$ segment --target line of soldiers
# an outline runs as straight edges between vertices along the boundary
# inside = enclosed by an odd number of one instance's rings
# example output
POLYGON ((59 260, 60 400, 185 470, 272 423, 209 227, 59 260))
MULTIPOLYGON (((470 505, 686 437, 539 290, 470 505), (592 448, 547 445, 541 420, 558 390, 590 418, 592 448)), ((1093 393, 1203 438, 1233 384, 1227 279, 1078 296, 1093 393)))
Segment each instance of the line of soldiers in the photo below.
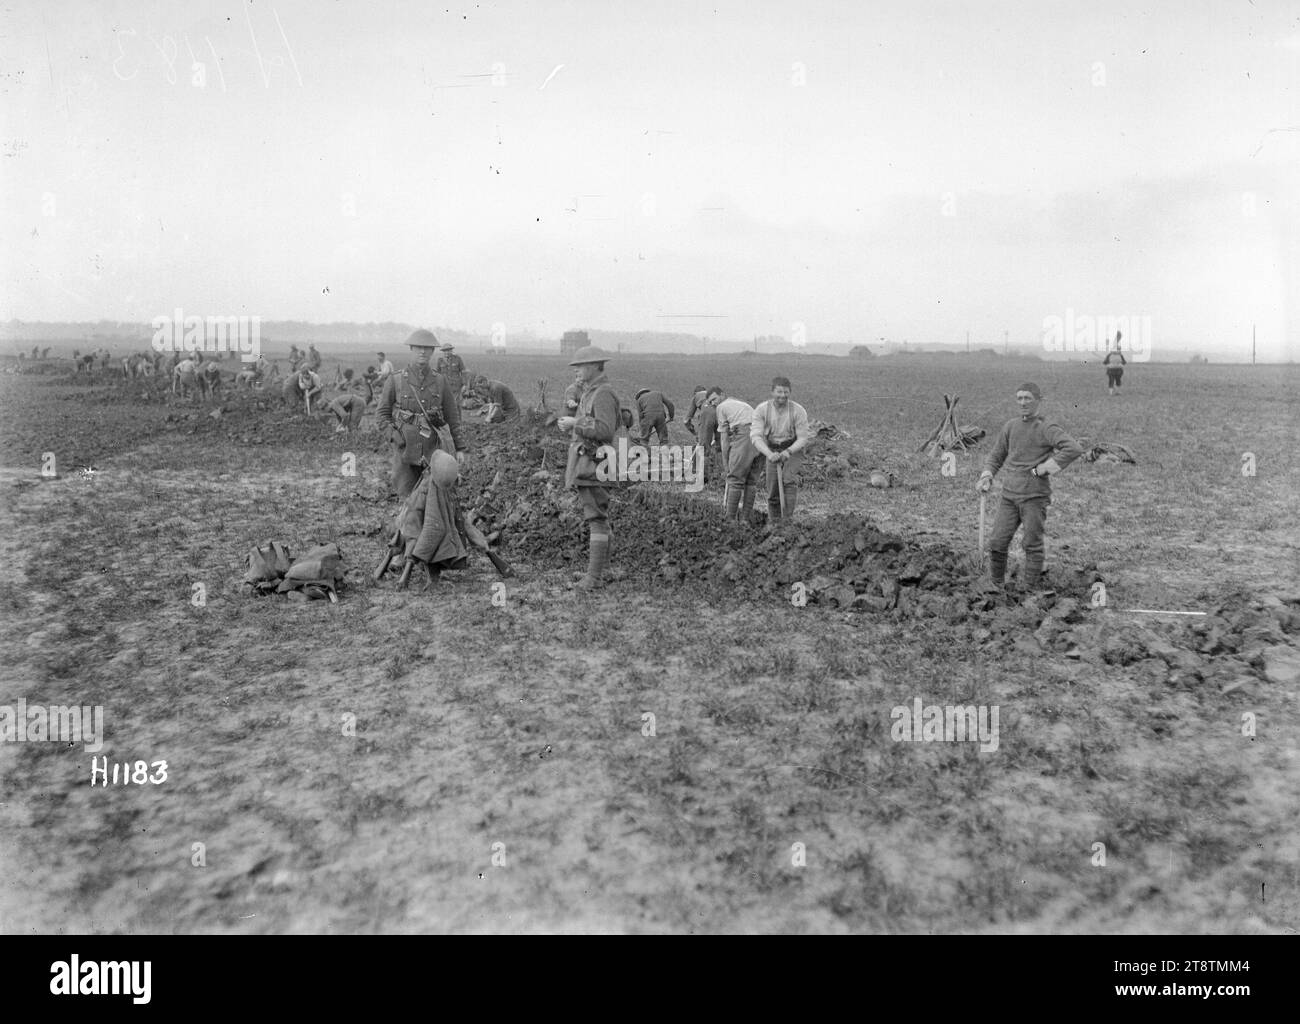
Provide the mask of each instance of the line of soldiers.
MULTIPOLYGON (((802 453, 813 437, 805 407, 790 400, 791 384, 786 377, 775 377, 769 399, 756 407, 725 395, 720 387, 696 390, 686 422, 687 430, 696 433, 693 421, 698 412, 702 415, 703 444, 710 445, 716 432, 727 474, 725 518, 737 521, 741 505, 749 516, 760 476, 764 476, 770 523, 791 519, 796 508, 802 453)), ((609 489, 597 476, 602 445, 611 445, 623 420, 621 406, 604 372, 609 355, 594 345, 579 350, 569 365, 577 368, 577 377, 565 392, 566 415, 559 418, 556 425, 571 436, 565 485, 577 491, 584 521, 589 525, 588 571, 574 585, 582 590, 601 587, 613 536, 608 520, 609 489)), ((676 411, 662 393, 644 387, 636 392, 641 444, 648 444, 652 435, 667 443, 667 426, 676 411)))
MULTIPOLYGON (((749 516, 761 481, 767 500, 769 523, 792 519, 796 510, 803 453, 813 437, 806 408, 790 399, 792 387, 788 377, 773 377, 769 398, 756 406, 727 395, 721 387, 696 388, 686 420, 687 430, 696 434, 695 417, 700 415, 700 443, 709 444, 716 435, 726 472, 724 518, 733 522, 749 516)), ((1083 454, 1082 446, 1055 421, 1039 412, 1043 394, 1037 384, 1025 382, 1015 392, 1019 415, 1004 424, 976 485, 978 492, 989 492, 994 476, 1004 467, 1010 475, 1003 487, 990 542, 990 582, 999 589, 1004 587, 1008 550, 1016 532, 1024 525, 1025 586, 1032 591, 1042 584, 1045 522, 1051 491, 1049 479, 1083 454)), ((565 414, 557 419, 557 427, 571 436, 564 485, 576 492, 583 521, 588 525, 588 566, 573 587, 587 592, 603 586, 613 536, 608 517, 610 488, 598 473, 599 459, 607 454, 624 422, 623 408, 605 372, 610 355, 596 346, 586 346, 570 362, 577 375, 564 394, 565 414)), ((441 450, 440 427, 448 429, 458 467, 464 464, 467 451, 455 392, 448 377, 430 365, 439 343, 430 331, 418 330, 407 340, 416 360, 400 373, 387 376, 379 406, 379 420, 394 436, 393 484, 402 500, 418 485, 450 491, 449 470, 443 467, 439 481, 421 473, 441 450)), ((642 444, 655 435, 664 444, 675 409, 662 393, 644 387, 635 392, 642 444)), ((445 516, 447 535, 458 533, 452 526, 458 512, 454 492, 439 494, 437 502, 423 501, 426 513, 445 516)), ((428 562, 430 579, 436 579, 436 563, 428 562)))

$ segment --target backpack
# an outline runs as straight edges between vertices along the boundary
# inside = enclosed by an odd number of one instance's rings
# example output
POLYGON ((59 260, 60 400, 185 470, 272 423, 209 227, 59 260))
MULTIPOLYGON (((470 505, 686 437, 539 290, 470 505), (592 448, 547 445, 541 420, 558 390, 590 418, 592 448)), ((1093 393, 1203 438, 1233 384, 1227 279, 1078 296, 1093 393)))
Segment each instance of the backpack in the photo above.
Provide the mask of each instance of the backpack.
POLYGON ((254 584, 266 581, 277 581, 283 577, 293 563, 289 550, 278 541, 269 541, 264 545, 254 546, 246 557, 246 573, 244 582, 254 584))

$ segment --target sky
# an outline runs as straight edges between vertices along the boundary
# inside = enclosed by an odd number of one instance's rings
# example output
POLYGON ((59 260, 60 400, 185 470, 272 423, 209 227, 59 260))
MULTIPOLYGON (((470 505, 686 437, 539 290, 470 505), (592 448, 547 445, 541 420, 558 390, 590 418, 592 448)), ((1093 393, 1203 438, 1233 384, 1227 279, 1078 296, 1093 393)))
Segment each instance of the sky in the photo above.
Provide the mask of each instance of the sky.
POLYGON ((1232 2, 872 2, 583 2, 439 4, 416 2, 16 2, 0 13, 0 320, 150 320, 180 307, 188 315, 258 315, 267 320, 387 321, 556 337, 568 327, 681 331, 728 339, 801 333, 809 342, 912 343, 1033 344, 1051 317, 1150 317, 1150 349, 1248 350, 1253 323, 1262 361, 1300 354, 1300 6, 1263 0, 1232 2))

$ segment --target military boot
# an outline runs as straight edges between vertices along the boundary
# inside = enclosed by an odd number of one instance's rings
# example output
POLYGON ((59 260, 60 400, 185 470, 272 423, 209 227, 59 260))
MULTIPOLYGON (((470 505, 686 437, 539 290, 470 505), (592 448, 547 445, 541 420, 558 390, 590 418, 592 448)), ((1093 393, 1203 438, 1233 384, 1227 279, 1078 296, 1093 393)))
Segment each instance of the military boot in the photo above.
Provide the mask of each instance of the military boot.
POLYGON ((727 491, 724 520, 730 522, 736 521, 738 517, 738 511, 742 498, 742 493, 740 489, 732 487, 727 491))
POLYGON ((756 487, 752 485, 743 488, 742 503, 741 507, 743 517, 746 522, 753 523, 753 509, 756 491, 756 487))
POLYGON ((990 578, 992 584, 1000 588, 1005 588, 1005 577, 1007 562, 1007 553, 989 552, 990 578))
POLYGON ((798 485, 787 483, 785 485, 785 519, 789 520, 793 518, 797 503, 798 485))
POLYGON ((575 589, 588 590, 598 589, 604 585, 603 574, 608 558, 610 535, 593 533, 590 538, 589 545, 589 564, 587 572, 581 579, 574 584, 575 589))

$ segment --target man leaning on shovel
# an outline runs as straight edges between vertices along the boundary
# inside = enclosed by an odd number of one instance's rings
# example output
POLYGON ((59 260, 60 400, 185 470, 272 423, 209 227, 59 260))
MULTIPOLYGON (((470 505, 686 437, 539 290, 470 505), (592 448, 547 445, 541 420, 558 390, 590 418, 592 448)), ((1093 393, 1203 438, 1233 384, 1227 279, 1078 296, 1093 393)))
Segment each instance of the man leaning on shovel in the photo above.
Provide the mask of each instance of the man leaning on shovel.
POLYGON ((792 519, 796 507, 799 471, 802 460, 801 452, 808 444, 812 436, 808 415, 803 406, 790 400, 791 384, 787 377, 775 377, 772 382, 771 398, 753 409, 750 439, 753 446, 766 460, 766 481, 769 523, 792 519))
POLYGON ((996 445, 989 455, 976 487, 982 493, 990 490, 994 475, 1005 465, 1009 475, 1005 478, 991 536, 989 553, 991 581, 996 588, 1004 587, 1008 548, 1019 525, 1024 524, 1023 544, 1025 557, 1023 582, 1028 591, 1041 588, 1044 556, 1044 530, 1051 489, 1049 478, 1083 454, 1083 448, 1056 421, 1038 413, 1042 392, 1036 383, 1025 382, 1018 387, 1015 397, 1021 415, 1008 421, 1000 431, 996 445))

